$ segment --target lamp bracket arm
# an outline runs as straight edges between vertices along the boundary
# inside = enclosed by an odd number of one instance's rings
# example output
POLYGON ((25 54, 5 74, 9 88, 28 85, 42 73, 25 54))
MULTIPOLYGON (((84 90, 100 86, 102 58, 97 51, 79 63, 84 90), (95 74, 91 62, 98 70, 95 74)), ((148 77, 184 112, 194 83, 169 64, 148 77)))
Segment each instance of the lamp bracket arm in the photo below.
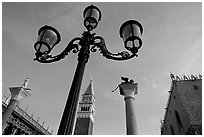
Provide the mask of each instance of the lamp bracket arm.
POLYGON ((66 48, 59 54, 55 56, 50 55, 46 54, 44 54, 40 57, 37 57, 33 60, 36 60, 41 63, 50 63, 58 61, 62 59, 66 56, 68 55, 68 53, 72 51, 74 53, 80 52, 79 51, 79 43, 82 39, 79 37, 75 37, 77 38, 72 39, 68 44, 66 48), (76 41, 79 41, 77 44, 76 41))
POLYGON ((95 36, 94 39, 94 44, 91 48, 92 53, 93 52, 95 52, 98 50, 95 48, 98 48, 101 54, 108 59, 117 60, 119 61, 126 60, 130 59, 136 56, 137 57, 138 55, 137 54, 132 52, 130 53, 126 51, 123 51, 116 54, 109 52, 106 46, 105 41, 101 36, 95 36))

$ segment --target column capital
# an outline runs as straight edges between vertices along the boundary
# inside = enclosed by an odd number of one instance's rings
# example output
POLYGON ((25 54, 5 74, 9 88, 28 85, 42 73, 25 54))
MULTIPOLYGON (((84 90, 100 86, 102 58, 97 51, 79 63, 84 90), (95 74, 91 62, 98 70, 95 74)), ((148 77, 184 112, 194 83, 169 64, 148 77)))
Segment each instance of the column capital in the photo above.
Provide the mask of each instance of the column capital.
POLYGON ((124 100, 131 99, 133 99, 134 101, 135 97, 134 95, 132 96, 124 96, 124 100))
POLYGON ((23 98, 30 96, 30 92, 29 94, 28 90, 31 90, 23 87, 10 87, 9 89, 11 93, 11 99, 16 100, 17 100, 17 101, 22 99, 23 98))
POLYGON ((30 96, 30 93, 28 91, 32 89, 27 88, 28 80, 28 78, 27 78, 23 81, 25 82, 21 85, 23 86, 15 87, 9 87, 9 89, 11 93, 11 99, 16 100, 17 100, 17 101, 22 99, 22 98, 30 96))
POLYGON ((123 95, 125 97, 123 98, 128 98, 129 97, 134 98, 135 96, 138 92, 138 83, 126 83, 124 82, 120 84, 119 87, 120 91, 120 95, 123 95))

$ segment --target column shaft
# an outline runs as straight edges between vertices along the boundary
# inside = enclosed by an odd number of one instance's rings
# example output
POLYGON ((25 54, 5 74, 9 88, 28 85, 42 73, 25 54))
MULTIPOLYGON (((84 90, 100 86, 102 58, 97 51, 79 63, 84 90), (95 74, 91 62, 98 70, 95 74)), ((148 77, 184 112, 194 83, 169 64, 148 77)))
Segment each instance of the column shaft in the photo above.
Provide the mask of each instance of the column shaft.
POLYGON ((136 117, 134 109, 134 104, 133 106, 134 100, 134 98, 132 97, 126 97, 125 99, 126 115, 126 121, 127 135, 136 135, 138 134, 136 121, 136 117))
POLYGON ((7 121, 11 115, 14 109, 18 103, 18 101, 13 99, 12 98, 9 104, 5 110, 2 114, 2 132, 4 129, 7 121))

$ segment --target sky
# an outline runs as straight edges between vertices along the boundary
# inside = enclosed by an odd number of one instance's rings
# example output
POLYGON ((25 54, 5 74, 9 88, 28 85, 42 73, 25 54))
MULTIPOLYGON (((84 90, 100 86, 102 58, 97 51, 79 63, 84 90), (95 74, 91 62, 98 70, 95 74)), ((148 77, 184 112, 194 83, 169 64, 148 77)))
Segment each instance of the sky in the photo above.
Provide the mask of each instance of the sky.
POLYGON ((89 60, 86 66, 81 88, 81 95, 86 89, 92 77, 93 79, 93 86, 96 100, 95 102, 96 110, 94 118, 94 126, 93 135, 126 135, 125 112, 125 104, 123 96, 119 95, 119 90, 112 92, 121 82, 120 76, 129 77, 139 84, 138 93, 135 97, 134 104, 139 135, 160 135, 160 122, 164 117, 165 108, 167 103, 169 89, 171 85, 170 72, 178 76, 202 74, 202 3, 182 2, 184 3, 148 2, 83 2, 72 3, 70 2, 62 3, 58 2, 54 3, 33 3, 29 2, 13 3, 2 2, 2 95, 9 96, 10 92, 8 88, 14 86, 21 86, 26 78, 29 78, 28 87, 32 89, 30 92, 31 96, 21 100, 19 105, 23 109, 28 109, 27 114, 34 114, 34 119, 40 118, 40 123, 45 122, 45 128, 49 127, 49 131, 54 130, 53 135, 57 132, 69 91, 72 81, 77 63, 77 54, 71 53, 60 61, 48 64, 42 64, 33 60, 35 56, 34 44, 39 36, 37 34, 40 27, 47 25, 54 26, 60 33, 61 37, 61 41, 53 50, 51 54, 56 55, 62 52, 69 41, 76 37, 80 37, 85 29, 83 25, 83 12, 86 7, 92 4, 98 7, 102 13, 102 18, 94 32, 105 39, 106 45, 109 51, 113 53, 117 53, 125 50, 122 39, 119 36, 119 29, 123 22, 130 19, 134 19, 140 22, 144 28, 144 32, 142 38, 143 44, 138 53, 139 56, 125 61, 115 61, 104 58, 99 52, 91 53, 89 60))

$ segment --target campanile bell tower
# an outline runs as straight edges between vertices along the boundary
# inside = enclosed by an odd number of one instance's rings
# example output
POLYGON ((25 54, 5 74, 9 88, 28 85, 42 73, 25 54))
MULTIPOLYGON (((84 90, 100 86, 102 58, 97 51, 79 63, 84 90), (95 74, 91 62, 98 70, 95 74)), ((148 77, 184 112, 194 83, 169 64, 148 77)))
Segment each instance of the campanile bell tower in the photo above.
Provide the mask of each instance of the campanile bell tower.
POLYGON ((92 135, 93 130, 94 116, 95 110, 95 106, 94 101, 95 103, 95 98, 93 88, 93 80, 91 79, 90 83, 85 92, 82 96, 82 99, 80 103, 79 103, 77 115, 76 122, 75 126, 74 135, 92 135))

